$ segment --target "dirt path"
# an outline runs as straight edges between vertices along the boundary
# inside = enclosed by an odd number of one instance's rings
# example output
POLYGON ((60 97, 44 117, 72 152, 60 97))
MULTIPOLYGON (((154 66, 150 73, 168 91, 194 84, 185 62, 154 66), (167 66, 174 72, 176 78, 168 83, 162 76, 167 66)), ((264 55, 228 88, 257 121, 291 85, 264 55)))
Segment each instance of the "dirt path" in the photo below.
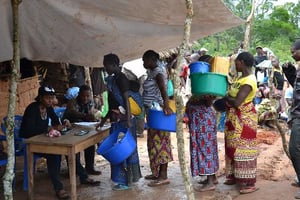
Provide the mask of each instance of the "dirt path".
MULTIPOLYGON (((241 196, 235 186, 228 186, 221 183, 224 181, 224 133, 218 133, 218 137, 220 164, 220 169, 218 173, 219 183, 215 191, 205 192, 195 192, 195 196, 197 200, 228 200, 232 199, 239 200, 250 200, 254 199, 261 200, 290 200, 294 199, 294 195, 300 188, 295 188, 290 185, 294 178, 295 174, 290 161, 284 153, 282 149, 281 139, 277 133, 270 131, 262 131, 264 135, 260 138, 262 143, 259 144, 260 152, 258 160, 258 176, 257 185, 260 189, 257 192, 241 196)), ((155 199, 172 200, 186 200, 185 189, 181 175, 177 156, 176 139, 175 134, 172 134, 174 160, 169 167, 169 177, 172 184, 156 188, 151 188, 147 186, 148 181, 142 178, 139 182, 134 185, 131 190, 125 191, 111 191, 112 183, 110 180, 110 168, 109 163, 100 156, 97 156, 96 160, 97 168, 102 171, 102 175, 92 177, 101 181, 100 187, 90 187, 78 185, 78 200, 106 200, 110 199, 117 200, 123 200, 127 199, 138 200, 151 200, 155 199)), ((35 177, 35 199, 40 200, 49 200, 56 199, 49 179, 46 172, 43 162, 39 167, 35 177)), ((140 157, 141 168, 143 176, 147 175, 150 172, 146 147, 146 138, 138 138, 138 149, 140 157)), ((18 160, 19 165, 17 171, 17 185, 14 199, 21 200, 26 199, 27 193, 22 191, 22 171, 21 167, 22 161, 18 160)), ((63 158, 62 175, 62 179, 67 190, 70 191, 67 174, 67 167, 63 158)), ((189 166, 189 142, 187 129, 185 129, 185 139, 187 163, 189 166)), ((3 199, 2 189, 0 187, 0 199, 3 199)), ((196 185, 197 179, 192 181, 196 185)))

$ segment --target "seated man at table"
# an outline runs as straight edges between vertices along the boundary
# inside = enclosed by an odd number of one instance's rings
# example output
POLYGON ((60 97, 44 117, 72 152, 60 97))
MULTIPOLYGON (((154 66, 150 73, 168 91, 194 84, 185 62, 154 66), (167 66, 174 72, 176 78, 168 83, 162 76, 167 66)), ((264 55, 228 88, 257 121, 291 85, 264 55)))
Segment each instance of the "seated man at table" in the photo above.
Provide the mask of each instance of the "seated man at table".
MULTIPOLYGON (((91 99, 91 88, 87 85, 82 85, 79 90, 79 92, 78 96, 74 99, 69 100, 66 110, 64 114, 63 119, 68 119, 71 123, 78 122, 91 122, 96 121, 95 114, 99 111, 94 108, 94 105, 91 99)), ((85 165, 85 169, 88 174, 95 175, 99 175, 102 173, 101 172, 94 169, 95 146, 95 145, 93 145, 84 150, 85 165)), ((76 158, 80 160, 80 154, 78 154, 76 158)))
MULTIPOLYGON (((49 86, 41 86, 38 91, 38 95, 35 99, 36 101, 28 105, 24 113, 21 125, 20 132, 20 137, 25 138, 29 138, 41 134, 46 134, 50 137, 56 137, 60 136, 60 131, 65 128, 70 126, 70 123, 66 121, 65 125, 61 125, 57 116, 54 111, 52 106, 55 95, 55 92, 53 88, 49 86), (50 118, 52 123, 49 125, 50 118)), ((63 189, 63 185, 60 179, 59 173, 60 167, 60 155, 48 154, 37 154, 47 159, 47 167, 56 195, 60 199, 69 199, 68 193, 63 189)), ((79 164, 76 161, 76 170, 80 177, 81 184, 99 185, 100 181, 95 181, 89 178, 88 177, 83 167, 80 168, 79 164)))

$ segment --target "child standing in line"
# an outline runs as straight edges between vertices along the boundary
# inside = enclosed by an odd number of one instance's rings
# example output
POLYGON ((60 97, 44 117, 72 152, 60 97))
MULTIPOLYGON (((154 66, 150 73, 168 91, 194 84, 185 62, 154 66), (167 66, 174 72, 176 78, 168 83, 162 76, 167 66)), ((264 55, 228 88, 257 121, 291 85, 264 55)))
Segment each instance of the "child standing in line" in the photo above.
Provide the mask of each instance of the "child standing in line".
POLYGON ((191 172, 193 177, 198 176, 207 176, 207 180, 198 183, 203 184, 201 188, 200 186, 194 189, 201 192, 213 190, 217 187, 214 185, 218 183, 217 179, 216 174, 219 168, 218 150, 217 141, 217 130, 216 123, 217 125, 216 113, 212 107, 212 103, 215 97, 211 96, 199 96, 193 95, 189 100, 186 105, 186 113, 188 117, 188 123, 190 135, 190 145, 191 167, 191 172))

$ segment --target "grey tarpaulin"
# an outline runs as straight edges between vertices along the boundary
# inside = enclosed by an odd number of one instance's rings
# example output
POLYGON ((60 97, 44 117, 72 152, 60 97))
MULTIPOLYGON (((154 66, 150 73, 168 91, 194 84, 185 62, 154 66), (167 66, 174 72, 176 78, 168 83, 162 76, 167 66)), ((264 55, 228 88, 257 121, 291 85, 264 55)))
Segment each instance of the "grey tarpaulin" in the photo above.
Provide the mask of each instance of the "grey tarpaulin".
MULTIPOLYGON (((143 52, 148 49, 153 49, 157 51, 163 51, 180 45, 183 37, 183 30, 186 11, 184 0, 162 0, 158 1, 148 0, 23 0, 20 6, 20 21, 21 57, 26 57, 32 60, 41 60, 53 62, 65 62, 80 65, 98 67, 102 66, 102 61, 103 55, 112 52, 118 54, 123 62, 135 59, 141 57, 143 52)), ((232 14, 225 6, 221 0, 194 0, 194 16, 192 26, 191 39, 195 40, 242 24, 244 21, 232 14)), ((0 0, 0 61, 3 61, 12 59, 13 48, 12 39, 12 21, 11 0, 0 0)))

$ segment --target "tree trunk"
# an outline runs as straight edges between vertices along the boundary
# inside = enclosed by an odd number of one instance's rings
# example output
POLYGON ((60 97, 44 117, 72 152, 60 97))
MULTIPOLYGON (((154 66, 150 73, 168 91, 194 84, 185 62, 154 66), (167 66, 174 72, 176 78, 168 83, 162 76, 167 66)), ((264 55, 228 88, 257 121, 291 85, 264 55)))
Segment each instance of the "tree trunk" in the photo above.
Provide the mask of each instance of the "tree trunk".
POLYGON ((85 78, 85 82, 91 89, 91 95, 93 98, 93 93, 91 79, 89 67, 84 67, 85 78))
POLYGON ((250 41, 251 33, 251 29, 252 23, 254 19, 254 15, 255 7, 256 0, 252 0, 252 7, 251 12, 247 19, 246 23, 246 27, 244 41, 244 49, 247 50, 249 49, 250 41))
POLYGON ((185 22, 184 31, 184 35, 182 43, 180 47, 179 52, 177 66, 175 72, 176 73, 172 76, 175 87, 175 96, 177 115, 177 129, 176 133, 178 149, 178 156, 182 175, 187 193, 187 196, 189 200, 193 200, 195 199, 193 190, 192 186, 191 177, 188 168, 186 164, 185 157, 184 141, 183 132, 183 115, 182 108, 184 107, 182 97, 181 99, 180 81, 179 77, 180 71, 180 65, 182 62, 184 53, 188 47, 190 36, 191 25, 193 14, 193 5, 192 0, 185 0, 186 4, 187 13, 185 22))
POLYGON ((281 136, 283 148, 284 152, 285 152, 289 159, 291 159, 290 154, 288 148, 288 146, 287 141, 285 137, 285 133, 281 126, 282 125, 280 125, 278 120, 275 120, 275 123, 276 127, 278 130, 281 136))
POLYGON ((19 25, 19 14, 18 9, 21 2, 20 0, 11 0, 13 17, 13 60, 11 64, 12 66, 12 70, 10 82, 9 104, 8 111, 8 115, 6 125, 6 131, 8 158, 8 162, 5 175, 3 180, 4 190, 4 194, 5 200, 12 200, 13 198, 12 187, 15 174, 14 173, 15 160, 14 137, 14 120, 16 99, 17 83, 20 77, 20 48, 19 25))
MULTIPOLYGON (((270 103, 276 107, 276 111, 279 104, 278 99, 274 99, 273 95, 274 93, 273 89, 274 87, 273 79, 274 75, 274 72, 273 68, 271 69, 266 69, 269 70, 268 77, 269 77, 268 82, 268 84, 270 88, 269 97, 271 101, 272 102, 270 103)), ((288 149, 288 145, 287 141, 285 137, 285 133, 283 129, 280 124, 278 119, 274 120, 275 125, 280 134, 282 140, 282 144, 284 152, 285 152, 288 157, 289 158, 290 158, 290 154, 288 149)), ((278 115, 280 113, 277 113, 277 117, 278 115)))

